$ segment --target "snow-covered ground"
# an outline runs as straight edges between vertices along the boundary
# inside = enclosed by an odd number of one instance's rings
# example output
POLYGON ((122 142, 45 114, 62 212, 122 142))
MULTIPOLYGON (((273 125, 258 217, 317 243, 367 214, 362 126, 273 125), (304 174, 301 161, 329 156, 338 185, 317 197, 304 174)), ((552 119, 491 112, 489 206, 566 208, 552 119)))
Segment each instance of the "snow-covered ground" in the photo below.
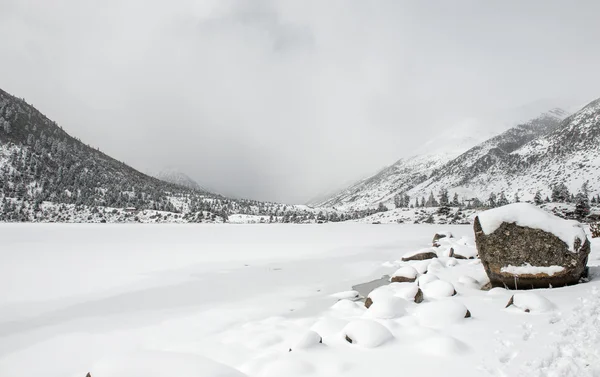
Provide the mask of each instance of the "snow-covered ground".
POLYGON ((84 377, 90 371, 93 377, 128 377, 143 371, 144 377, 313 376, 417 375, 422 376, 600 376, 600 240, 593 240, 590 262, 592 281, 572 287, 531 291, 515 296, 514 305, 504 308, 513 293, 497 288, 487 292, 477 289, 487 280, 479 260, 454 260, 441 250, 433 261, 400 262, 403 255, 430 246, 433 233, 442 230, 451 232, 456 238, 443 240, 441 249, 452 246, 464 254, 473 250, 472 226, 383 224, 379 225, 347 223, 314 225, 250 225, 212 224, 184 225, 0 224, 0 376, 84 377), (425 299, 420 305, 403 299, 416 283, 396 283, 381 290, 370 309, 347 299, 355 296, 350 287, 391 274, 408 264, 428 274, 417 277, 425 299))

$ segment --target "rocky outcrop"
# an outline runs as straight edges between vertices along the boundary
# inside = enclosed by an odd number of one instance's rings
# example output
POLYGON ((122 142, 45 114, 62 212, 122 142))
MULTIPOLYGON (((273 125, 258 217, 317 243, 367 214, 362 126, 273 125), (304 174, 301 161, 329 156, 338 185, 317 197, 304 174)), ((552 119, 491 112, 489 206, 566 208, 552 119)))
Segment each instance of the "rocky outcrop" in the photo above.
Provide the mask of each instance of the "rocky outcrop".
POLYGON ((570 285, 578 283, 586 272, 587 259, 590 252, 590 240, 575 239, 573 249, 556 235, 546 231, 518 225, 514 223, 503 222, 491 234, 484 234, 479 216, 475 218, 474 227, 477 249, 483 265, 493 287, 506 287, 512 289, 521 289, 544 288, 570 285))

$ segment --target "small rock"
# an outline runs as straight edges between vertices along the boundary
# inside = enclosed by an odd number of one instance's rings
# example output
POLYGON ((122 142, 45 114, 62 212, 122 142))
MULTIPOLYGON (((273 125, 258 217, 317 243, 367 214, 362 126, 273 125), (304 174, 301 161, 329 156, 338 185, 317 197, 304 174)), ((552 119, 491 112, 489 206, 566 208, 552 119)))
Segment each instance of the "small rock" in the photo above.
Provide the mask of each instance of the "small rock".
POLYGON ((423 302, 424 298, 424 296, 422 290, 419 288, 416 295, 415 296, 414 302, 418 304, 423 302))
POLYGON ((468 309, 465 315, 465 318, 471 318, 471 314, 469 310, 468 309))
POLYGON ((368 308, 373 304, 373 303, 372 299, 370 297, 367 297, 366 301, 365 299, 365 307, 368 308))
POLYGON ((423 253, 419 253, 408 256, 402 258, 402 261, 406 262, 407 261, 417 261, 426 260, 430 259, 437 258, 437 254, 433 252, 421 252, 423 253))

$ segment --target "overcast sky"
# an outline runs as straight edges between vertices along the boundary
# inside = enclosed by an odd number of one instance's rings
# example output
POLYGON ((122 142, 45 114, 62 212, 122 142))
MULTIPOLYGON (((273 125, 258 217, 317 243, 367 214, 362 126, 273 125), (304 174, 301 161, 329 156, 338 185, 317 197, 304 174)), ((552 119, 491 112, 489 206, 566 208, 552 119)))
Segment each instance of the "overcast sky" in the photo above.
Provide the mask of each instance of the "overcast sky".
POLYGON ((504 122, 551 105, 571 106, 600 97, 599 1, 417 1, 257 0, 0 0, 0 87, 27 100, 77 138, 147 173, 174 165, 205 186, 229 195, 287 202, 302 202, 379 169, 412 152, 431 137, 465 124, 475 132, 496 127, 495 116, 504 122))

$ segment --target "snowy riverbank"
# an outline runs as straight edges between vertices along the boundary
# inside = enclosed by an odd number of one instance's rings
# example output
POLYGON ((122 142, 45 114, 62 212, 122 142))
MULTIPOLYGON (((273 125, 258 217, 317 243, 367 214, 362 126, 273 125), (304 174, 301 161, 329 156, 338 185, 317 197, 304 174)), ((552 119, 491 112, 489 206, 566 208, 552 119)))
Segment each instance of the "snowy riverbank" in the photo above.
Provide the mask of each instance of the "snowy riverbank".
MULTIPOLYGON (((490 376, 536 375, 589 376, 599 374, 600 310, 600 268, 591 268, 592 281, 578 286, 536 291, 554 305, 549 311, 528 314, 513 308, 504 308, 512 293, 498 290, 487 292, 476 289, 469 277, 479 282, 486 278, 479 261, 441 258, 433 273, 456 288, 457 296, 441 299, 427 298, 423 304, 410 304, 400 319, 377 319, 394 337, 372 350, 348 343, 335 330, 366 314, 361 304, 340 301, 331 295, 356 285, 392 273, 403 263, 397 262, 404 254, 430 245, 433 234, 441 228, 434 225, 373 225, 347 223, 314 225, 116 225, 0 224, 0 376, 20 377, 34 375, 80 377, 104 366, 102 360, 144 349, 201 355, 251 376, 361 376, 379 374, 490 376), (423 322, 414 310, 439 300, 453 300, 465 306, 473 316, 459 321, 446 321, 443 317, 423 322), (310 328, 322 332, 324 345, 287 352, 310 328)), ((443 226, 458 238, 472 239, 472 226, 443 226)), ((589 266, 600 265, 600 245, 597 239, 593 243, 589 266)))

